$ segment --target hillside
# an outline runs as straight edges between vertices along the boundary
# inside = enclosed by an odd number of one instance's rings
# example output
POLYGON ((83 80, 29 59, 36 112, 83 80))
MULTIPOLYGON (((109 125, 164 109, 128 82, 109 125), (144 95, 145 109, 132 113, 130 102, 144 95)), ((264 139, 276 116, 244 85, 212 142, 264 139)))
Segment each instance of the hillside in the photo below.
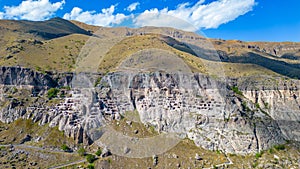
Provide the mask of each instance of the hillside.
POLYGON ((92 34, 70 22, 60 18, 55 18, 45 21, 40 21, 36 22, 30 21, 25 21, 5 20, 1 20, 0 25, 1 30, 4 31, 11 31, 21 33, 27 33, 44 39, 47 40, 56 38, 72 34, 79 34, 90 35, 92 34))
POLYGON ((299 164, 300 144, 300 113, 300 43, 288 42, 246 42, 234 40, 209 39, 197 34, 171 28, 147 27, 133 29, 124 27, 110 28, 89 25, 76 21, 68 21, 57 17, 47 21, 39 22, 0 20, 0 165, 9 168, 145 168, 297 168, 299 164))
POLYGON ((140 50, 144 47, 162 49, 177 55, 195 72, 217 74, 221 71, 225 72, 226 76, 230 77, 253 76, 257 74, 262 74, 276 76, 280 75, 292 78, 299 78, 300 60, 300 43, 286 42, 279 43, 273 42, 254 42, 230 41, 211 39, 207 39, 200 35, 171 28, 164 28, 146 27, 135 29, 122 27, 118 28, 107 28, 88 25, 75 21, 70 22, 59 18, 54 18, 44 22, 16 21, 1 20, 0 25, 1 35, 0 62, 2 66, 17 65, 34 68, 46 71, 50 70, 61 71, 74 71, 77 69, 83 69, 84 65, 89 65, 93 70, 100 66, 100 71, 109 71, 116 70, 122 60, 140 50), (104 63, 100 62, 101 58, 108 62, 104 63), (89 55, 91 51, 94 51, 92 58, 89 55), (222 67, 222 70, 215 71, 214 69, 222 67), (151 37, 155 42, 150 43, 151 37), (94 49, 88 48, 92 44, 94 49), (110 61, 115 62, 111 65, 110 61), (93 32, 94 37, 91 36, 93 32), (205 69, 211 69, 211 71, 205 69))

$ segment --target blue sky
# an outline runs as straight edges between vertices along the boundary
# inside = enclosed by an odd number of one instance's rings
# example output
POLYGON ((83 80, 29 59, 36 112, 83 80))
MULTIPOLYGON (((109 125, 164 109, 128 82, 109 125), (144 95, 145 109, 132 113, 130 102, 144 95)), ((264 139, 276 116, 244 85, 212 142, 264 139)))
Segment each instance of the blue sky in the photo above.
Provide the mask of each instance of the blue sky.
POLYGON ((90 24, 102 26, 128 26, 132 27, 149 26, 166 26, 173 27, 190 31, 197 31, 203 33, 209 38, 236 39, 247 41, 295 41, 300 42, 300 0, 290 0, 286 1, 278 0, 195 0, 191 1, 177 0, 130 0, 126 1, 114 0, 107 1, 101 0, 0 0, 0 19, 15 19, 38 20, 45 20, 56 16, 68 19, 78 20, 90 24))

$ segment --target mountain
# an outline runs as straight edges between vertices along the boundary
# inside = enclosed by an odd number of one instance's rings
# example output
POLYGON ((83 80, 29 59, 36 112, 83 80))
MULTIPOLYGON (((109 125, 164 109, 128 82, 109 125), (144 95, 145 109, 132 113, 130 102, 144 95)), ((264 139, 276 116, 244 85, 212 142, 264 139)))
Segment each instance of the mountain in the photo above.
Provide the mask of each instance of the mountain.
POLYGON ((288 42, 247 42, 232 40, 209 39, 197 34, 171 28, 146 27, 134 29, 125 27, 115 28, 98 27, 74 21, 69 21, 58 18, 40 22, 0 20, 0 104, 0 150, 0 154, 15 155, 8 159, 0 155, 0 162, 6 167, 14 166, 20 168, 35 166, 45 168, 68 165, 70 159, 78 159, 72 166, 88 166, 75 151, 85 148, 90 155, 101 150, 99 158, 94 164, 96 168, 143 168, 147 167, 162 168, 205 168, 213 166, 235 168, 276 167, 280 168, 297 167, 299 158, 300 98, 300 43, 288 42), (61 147, 66 152, 60 152, 61 147))
POLYGON ((32 22, 34 21, 24 21, 6 20, 2 20, 0 24, 1 29, 6 31, 10 31, 22 33, 28 33, 38 37, 40 37, 46 40, 52 39, 72 34, 79 34, 90 35, 92 34, 85 30, 68 21, 57 17, 46 21, 32 22))

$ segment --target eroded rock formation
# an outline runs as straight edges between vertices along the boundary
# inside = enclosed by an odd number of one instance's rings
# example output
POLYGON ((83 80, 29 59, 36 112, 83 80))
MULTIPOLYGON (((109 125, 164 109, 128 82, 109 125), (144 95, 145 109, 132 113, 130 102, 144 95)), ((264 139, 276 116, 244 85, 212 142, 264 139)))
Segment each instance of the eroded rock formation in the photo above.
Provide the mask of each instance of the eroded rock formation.
MULTIPOLYGON (((64 131, 65 135, 73 138, 79 143, 89 144, 101 137, 102 131, 97 129, 105 126, 107 121, 114 119, 120 119, 126 112, 137 110, 142 123, 153 126, 158 131, 162 133, 179 133, 181 137, 187 137, 194 141, 197 145, 210 150, 221 150, 227 153, 237 153, 241 154, 252 153, 268 148, 276 144, 281 144, 288 140, 300 141, 300 136, 298 132, 300 117, 299 96, 299 81, 279 78, 269 78, 270 84, 267 77, 253 85, 245 79, 239 80, 230 79, 222 82, 201 74, 183 74, 177 73, 173 74, 163 73, 129 73, 117 72, 104 75, 89 75, 92 79, 103 78, 95 87, 90 85, 86 86, 73 84, 74 75, 70 74, 40 73, 28 69, 12 67, 2 67, 0 73, 0 84, 1 100, 0 121, 8 123, 20 118, 31 119, 41 125, 49 124, 50 127, 58 126, 60 131, 64 131), (60 95, 54 103, 46 97, 48 89, 53 87, 60 88, 60 95), (230 86, 237 86, 243 94, 235 93, 231 90, 230 86), (24 96, 17 97, 13 94, 18 92, 24 92, 24 96), (68 89, 62 88, 64 86, 72 86, 68 89)), ((94 84, 95 80, 91 80, 90 84, 94 84)))

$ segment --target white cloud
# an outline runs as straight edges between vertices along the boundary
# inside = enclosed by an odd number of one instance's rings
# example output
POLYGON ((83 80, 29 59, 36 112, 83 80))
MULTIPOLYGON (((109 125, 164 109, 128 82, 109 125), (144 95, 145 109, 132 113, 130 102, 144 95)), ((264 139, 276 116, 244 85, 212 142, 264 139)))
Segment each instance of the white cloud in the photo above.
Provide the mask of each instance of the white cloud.
MULTIPOLYGON (((52 3, 48 1, 50 0, 26 0, 21 2, 18 6, 4 6, 4 12, 2 12, 2 17, 8 19, 21 19, 32 20, 36 21, 48 19, 54 15, 57 10, 62 9, 62 7, 65 3, 65 0, 63 0, 60 2, 52 3)), ((1 18, 1 14, 0 12, 0 16, 1 18)))
POLYGON ((64 19, 81 21, 82 22, 93 25, 102 26, 110 26, 113 24, 118 24, 128 17, 123 14, 117 13, 118 14, 114 14, 115 9, 115 5, 111 5, 110 8, 102 9, 101 13, 96 13, 96 11, 84 11, 80 8, 78 7, 74 7, 70 13, 66 13, 63 17, 64 19))
POLYGON ((133 19, 133 23, 138 27, 148 26, 167 27, 172 27, 185 30, 192 31, 194 31, 198 28, 196 28, 190 23, 183 19, 169 15, 167 9, 159 10, 155 8, 156 9, 147 10, 145 11, 141 14, 137 16, 133 19))
POLYGON ((146 10, 141 14, 136 17, 133 21, 136 26, 167 26, 192 31, 203 28, 216 28, 223 24, 227 23, 248 12, 252 10, 253 6, 256 4, 254 0, 220 0, 212 2, 208 4, 203 4, 205 0, 201 0, 191 7, 189 3, 179 4, 175 10, 169 10, 166 8, 159 10, 156 8, 150 10, 146 10))
POLYGON ((136 2, 131 4, 125 9, 130 12, 131 12, 135 10, 136 10, 137 6, 141 5, 140 4, 139 2, 136 2))
MULTIPOLYGON (((132 24, 137 27, 144 26, 172 27, 185 30, 191 31, 195 31, 205 27, 206 29, 213 28, 217 28, 221 25, 227 23, 252 10, 255 5, 255 0, 217 0, 210 3, 204 4, 205 0, 199 0, 196 4, 186 3, 180 4, 173 10, 169 10, 168 8, 160 9, 155 8, 146 10, 142 13, 137 15, 127 15, 120 13, 115 14, 115 5, 111 5, 110 8, 102 9, 102 12, 90 11, 84 11, 78 7, 74 7, 70 13, 66 13, 64 16, 65 19, 73 20, 77 20, 89 24, 101 26, 111 26, 117 24, 119 24, 128 19, 132 19, 132 24)), ((125 10, 134 11, 139 4, 140 3, 136 2, 128 6, 125 10)))

